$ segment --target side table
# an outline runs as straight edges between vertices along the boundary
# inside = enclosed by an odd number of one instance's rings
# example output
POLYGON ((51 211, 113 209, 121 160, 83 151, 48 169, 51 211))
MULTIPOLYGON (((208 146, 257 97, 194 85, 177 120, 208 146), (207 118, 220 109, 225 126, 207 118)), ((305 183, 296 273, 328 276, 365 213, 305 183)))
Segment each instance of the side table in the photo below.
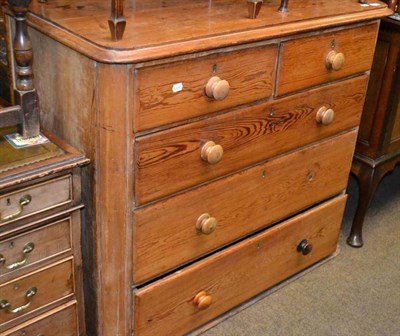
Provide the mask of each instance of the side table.
POLYGON ((350 234, 347 240, 348 244, 354 247, 359 247, 363 246, 362 229, 365 216, 371 201, 380 182, 385 175, 393 170, 400 161, 400 79, 399 71, 400 61, 400 22, 386 17, 381 24, 368 88, 354 158, 351 171, 356 177, 359 183, 359 201, 350 234))

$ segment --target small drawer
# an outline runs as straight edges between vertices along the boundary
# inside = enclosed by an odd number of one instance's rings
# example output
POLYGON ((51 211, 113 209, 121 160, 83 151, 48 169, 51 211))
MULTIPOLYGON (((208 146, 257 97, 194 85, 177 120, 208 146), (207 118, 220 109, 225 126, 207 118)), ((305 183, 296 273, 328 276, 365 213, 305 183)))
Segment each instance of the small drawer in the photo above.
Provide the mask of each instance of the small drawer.
POLYGON ((371 68, 375 45, 377 36, 378 24, 374 23, 368 25, 350 29, 336 31, 316 36, 293 40, 282 43, 281 48, 281 54, 277 82, 277 94, 278 96, 349 76, 359 73, 367 71, 371 68))
POLYGON ((133 250, 133 283, 141 283, 218 248, 234 241, 250 233, 267 226, 316 203, 341 192, 346 188, 357 132, 353 131, 260 165, 161 202, 134 211, 133 250))
POLYGON ((67 175, 56 179, 51 180, 38 184, 33 185, 7 194, 0 195, 0 226, 3 224, 32 215, 46 211, 72 202, 72 175, 67 175))
POLYGON ((72 218, 68 217, 35 230, 1 241, 0 242, 0 280, 4 275, 16 270, 23 269, 30 265, 43 261, 48 260, 71 250, 72 246, 71 241, 71 232, 72 218))
POLYGON ((138 336, 182 335, 209 321, 254 296, 333 253, 336 248, 346 197, 342 196, 327 203, 323 204, 251 238, 176 273, 156 283, 134 292, 134 333, 138 336))
POLYGON ((53 336, 78 336, 77 310, 76 301, 72 301, 36 318, 30 320, 17 326, 17 327, 10 329, 1 334, 3 336, 53 336))
POLYGON ((277 51, 277 46, 273 45, 223 53, 164 65, 140 68, 135 73, 137 89, 135 97, 136 103, 135 119, 134 124, 135 131, 141 131, 211 113, 220 110, 266 98, 272 95, 277 51))
POLYGON ((238 170, 276 155, 302 146, 358 125, 364 100, 368 80, 368 76, 363 75, 352 79, 275 101, 228 113, 205 120, 154 134, 138 138, 136 144, 135 196, 137 206, 238 170))
POLYGON ((0 324, 13 321, 20 318, 25 315, 29 318, 32 318, 38 310, 44 306, 49 305, 69 296, 74 294, 73 281, 73 258, 71 257, 31 273, 25 276, 20 277, 0 285, 0 324))

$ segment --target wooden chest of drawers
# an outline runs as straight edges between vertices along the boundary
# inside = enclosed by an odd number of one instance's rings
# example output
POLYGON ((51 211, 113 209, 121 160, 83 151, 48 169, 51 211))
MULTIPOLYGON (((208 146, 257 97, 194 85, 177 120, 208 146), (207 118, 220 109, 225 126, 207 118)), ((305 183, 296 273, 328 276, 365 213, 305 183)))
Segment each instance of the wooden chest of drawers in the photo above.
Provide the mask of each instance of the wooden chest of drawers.
POLYGON ((354 0, 294 2, 287 14, 278 13, 278 1, 267 2, 256 20, 247 19, 243 2, 222 1, 165 2, 162 10, 156 1, 135 1, 135 6, 127 8, 128 25, 123 40, 113 43, 109 38, 107 29, 100 24, 106 16, 103 4, 94 2, 90 8, 71 6, 61 9, 50 3, 43 5, 33 3, 29 20, 36 57, 42 61, 34 64, 45 125, 83 151, 94 162, 85 180, 88 185, 85 196, 90 208, 89 243, 84 255, 87 274, 93 278, 85 285, 92 315, 87 317, 89 335, 179 335, 188 333, 283 280, 332 254, 335 250, 346 197, 345 192, 380 19, 390 12, 383 3, 363 6, 354 0), (151 21, 156 29, 144 24, 151 21))
POLYGON ((2 137, 16 130, 2 128, 0 132, 0 152, 1 156, 0 173, 0 335, 47 335, 45 334, 72 336, 84 333, 83 294, 81 263, 81 224, 80 214, 82 207, 80 200, 80 166, 87 163, 86 159, 70 147, 53 138, 51 143, 16 150, 2 137))

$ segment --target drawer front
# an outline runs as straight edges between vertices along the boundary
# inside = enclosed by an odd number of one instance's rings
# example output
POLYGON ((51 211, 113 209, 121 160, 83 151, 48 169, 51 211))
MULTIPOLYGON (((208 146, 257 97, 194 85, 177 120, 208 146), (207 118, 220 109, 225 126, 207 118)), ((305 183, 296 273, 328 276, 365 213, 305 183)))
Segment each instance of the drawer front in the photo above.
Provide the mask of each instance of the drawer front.
POLYGON ((288 221, 276 226, 253 238, 244 241, 224 251, 210 257, 150 286, 144 288, 134 293, 134 314, 135 335, 139 336, 152 335, 181 335, 209 321, 237 305, 333 253, 335 251, 345 203, 346 196, 341 197, 319 206, 288 221), (298 252, 298 247, 303 240, 308 240, 303 243, 302 252, 298 252), (310 253, 310 243, 313 247, 310 253))
POLYGON ((0 196, 0 225, 38 213, 72 202, 72 178, 70 174, 53 180, 51 180, 9 193, 0 196))
POLYGON ((133 238, 133 283, 140 283, 231 242, 245 235, 267 226, 313 204, 339 193, 346 188, 356 137, 356 130, 343 135, 279 158, 167 200, 135 211, 133 238))
POLYGON ((145 203, 240 169, 268 158, 358 125, 364 100, 368 77, 362 76, 346 81, 276 101, 233 112, 152 135, 137 138, 136 149, 135 191, 137 206, 145 203), (334 120, 326 126, 316 121, 316 117, 321 108, 326 108, 334 114, 334 120), (222 157, 218 156, 222 149, 222 157), (209 155, 203 155, 208 151, 209 155), (212 141, 214 145, 209 146, 212 141))
POLYGON ((72 300, 72 302, 62 306, 38 317, 24 323, 2 333, 2 336, 53 336, 77 336, 78 334, 77 313, 76 302, 72 300))
POLYGON ((277 46, 273 45, 203 57, 165 65, 142 68, 136 70, 136 106, 134 126, 136 132, 183 120, 211 113, 216 111, 265 98, 272 96, 277 50, 277 46), (209 84, 207 97, 205 88, 212 77, 218 77, 215 82, 209 84))
POLYGON ((277 95, 282 95, 316 85, 325 83, 369 70, 371 67, 377 35, 378 24, 374 23, 361 27, 333 32, 312 37, 303 38, 282 43, 281 48, 281 54, 279 72, 277 83, 277 95))
POLYGON ((40 262, 70 251, 72 247, 71 240, 71 232, 72 218, 68 217, 35 230, 4 240, 0 242, 0 279, 6 274, 19 269, 23 269, 30 265, 40 262))
POLYGON ((26 314, 30 316, 38 309, 42 307, 53 303, 74 293, 73 282, 73 259, 69 258, 29 274, 23 277, 18 278, 0 285, 0 300, 5 307, 0 310, 0 324, 14 320, 26 314))

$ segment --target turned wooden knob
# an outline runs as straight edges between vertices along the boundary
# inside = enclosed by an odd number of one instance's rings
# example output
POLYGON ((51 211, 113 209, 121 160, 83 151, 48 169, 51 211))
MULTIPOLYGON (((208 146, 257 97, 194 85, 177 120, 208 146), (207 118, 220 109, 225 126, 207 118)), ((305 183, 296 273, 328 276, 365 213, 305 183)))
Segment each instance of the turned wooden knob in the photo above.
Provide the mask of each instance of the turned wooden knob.
POLYGON ((209 79, 209 80, 206 86, 205 91, 206 95, 210 98, 212 98, 216 100, 222 100, 228 95, 230 88, 228 81, 224 80, 221 80, 218 76, 214 76, 209 79))
POLYGON ((200 292, 195 296, 195 297, 193 301, 197 308, 201 309, 205 309, 209 307, 211 305, 212 301, 212 297, 209 295, 204 291, 200 292))
POLYGON ((223 150, 222 146, 216 144, 212 141, 207 141, 203 146, 201 150, 201 158, 205 161, 211 164, 213 164, 217 163, 222 159, 223 155, 223 150))
POLYGON ((327 55, 326 62, 326 67, 329 69, 336 70, 340 70, 343 66, 345 62, 345 57, 343 53, 337 53, 336 51, 332 51, 327 55))
POLYGON ((200 216, 197 221, 196 225, 196 229, 200 232, 207 235, 210 234, 215 231, 215 230, 217 226, 217 222, 216 218, 212 217, 207 213, 205 213, 200 216))
POLYGON ((313 247, 313 245, 312 244, 308 242, 309 241, 305 239, 301 241, 297 247, 297 250, 298 252, 304 254, 302 255, 307 255, 312 251, 313 247))
POLYGON ((328 125, 332 123, 334 119, 335 115, 335 113, 333 109, 329 109, 323 106, 318 111, 316 115, 316 119, 317 123, 319 123, 323 125, 328 125))

